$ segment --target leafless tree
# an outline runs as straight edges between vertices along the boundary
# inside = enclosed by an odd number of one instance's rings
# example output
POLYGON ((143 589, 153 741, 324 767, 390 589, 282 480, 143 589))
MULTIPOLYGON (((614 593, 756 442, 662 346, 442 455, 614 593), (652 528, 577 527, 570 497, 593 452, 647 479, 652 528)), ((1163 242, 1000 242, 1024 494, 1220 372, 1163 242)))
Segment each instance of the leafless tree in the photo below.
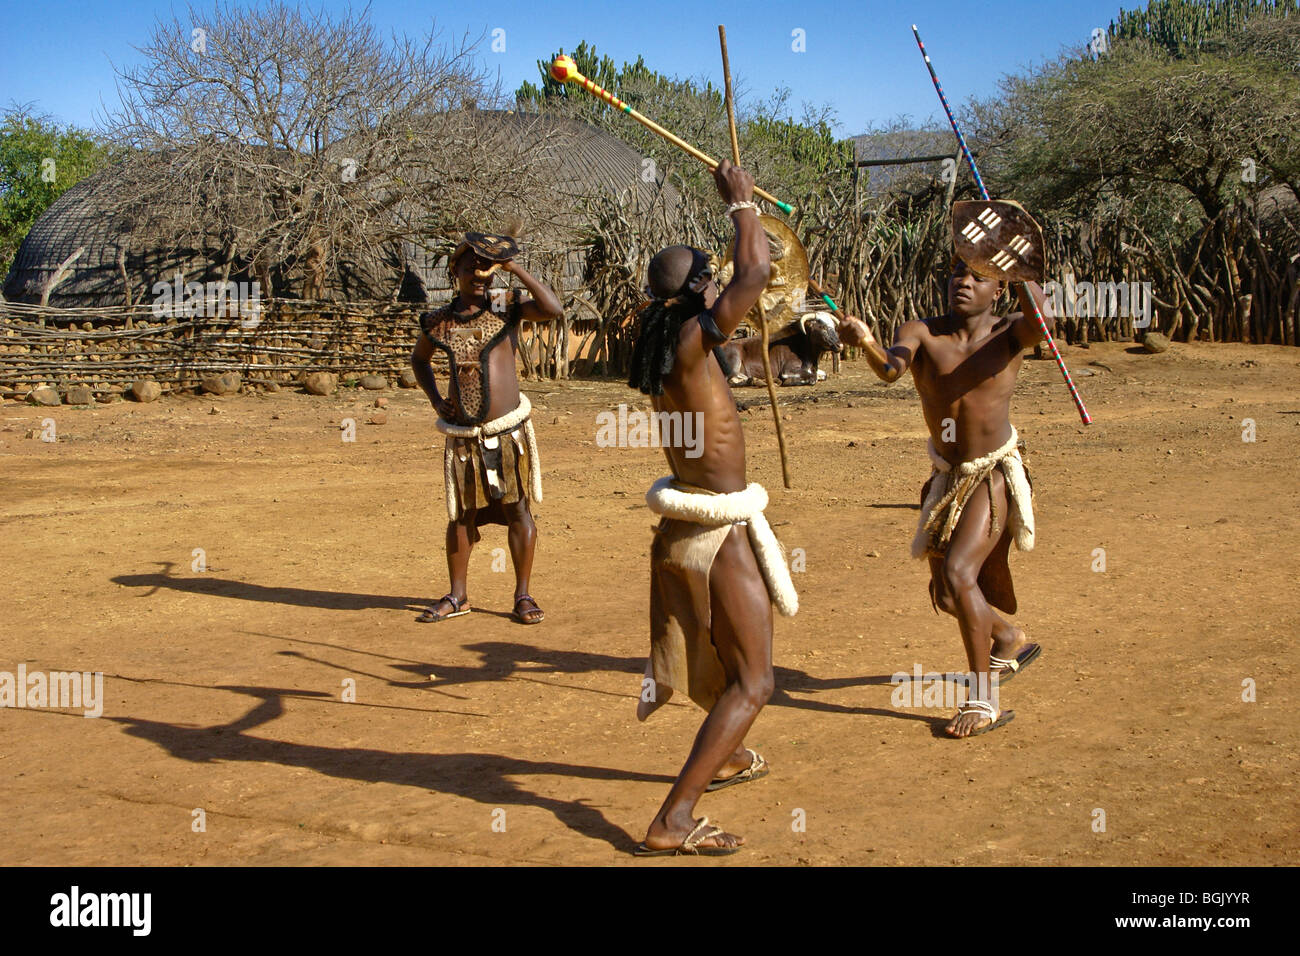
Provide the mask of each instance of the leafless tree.
POLYGON ((392 274, 409 244, 440 250, 460 230, 530 217, 544 195, 541 171, 549 144, 481 122, 479 111, 502 102, 469 38, 444 43, 433 29, 421 37, 383 37, 370 22, 368 9, 335 15, 272 2, 248 10, 227 3, 158 21, 138 65, 119 70, 120 106, 107 117, 104 130, 133 156, 123 169, 123 188, 110 213, 126 217, 161 243, 200 251, 227 268, 246 268, 260 280, 265 294, 295 292, 319 299, 342 267, 392 274))

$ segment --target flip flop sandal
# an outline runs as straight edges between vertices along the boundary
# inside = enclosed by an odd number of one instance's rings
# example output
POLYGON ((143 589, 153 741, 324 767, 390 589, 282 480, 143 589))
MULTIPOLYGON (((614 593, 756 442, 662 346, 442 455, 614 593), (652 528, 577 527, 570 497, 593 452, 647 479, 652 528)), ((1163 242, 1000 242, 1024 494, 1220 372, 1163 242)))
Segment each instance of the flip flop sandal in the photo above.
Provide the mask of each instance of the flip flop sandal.
POLYGON ((747 748, 747 752, 751 754, 752 759, 749 768, 731 776, 723 778, 715 778, 706 788, 706 792, 713 792, 737 784, 748 782, 762 778, 770 773, 770 769, 764 758, 756 751, 747 748))
MULTIPOLYGON (((958 709, 958 716, 973 713, 980 713, 992 722, 985 726, 972 731, 968 736, 977 736, 994 730, 1012 721, 1015 715, 1014 711, 1003 711, 999 713, 989 702, 978 700, 969 700, 958 709)), ((954 736, 953 739, 961 739, 954 736)))
POLYGON ((544 619, 544 612, 542 612, 539 604, 529 594, 524 594, 516 597, 511 617, 519 623, 526 625, 533 625, 542 623, 544 619), (518 610, 520 604, 526 601, 531 603, 533 610, 526 610, 522 615, 518 610), (525 618, 525 614, 532 614, 534 610, 542 615, 533 620, 529 620, 525 618))
POLYGON ((1001 658, 990 654, 990 670, 998 674, 1000 683, 1004 683, 1010 680, 1018 673, 1039 657, 1042 651, 1041 645, 1035 644, 1030 644, 1013 660, 1001 658))
POLYGON ((708 817, 703 817, 677 848, 653 849, 643 843, 638 845, 634 851, 635 856, 644 858, 682 855, 703 856, 727 856, 738 852, 743 847, 699 847, 700 843, 712 837, 723 835, 725 831, 719 827, 709 825, 708 817))
POLYGON ((417 623, 437 623, 470 613, 471 609, 467 598, 463 603, 459 601, 449 593, 424 610, 416 620, 417 623), (453 610, 448 613, 440 614, 434 609, 443 602, 450 604, 453 610))

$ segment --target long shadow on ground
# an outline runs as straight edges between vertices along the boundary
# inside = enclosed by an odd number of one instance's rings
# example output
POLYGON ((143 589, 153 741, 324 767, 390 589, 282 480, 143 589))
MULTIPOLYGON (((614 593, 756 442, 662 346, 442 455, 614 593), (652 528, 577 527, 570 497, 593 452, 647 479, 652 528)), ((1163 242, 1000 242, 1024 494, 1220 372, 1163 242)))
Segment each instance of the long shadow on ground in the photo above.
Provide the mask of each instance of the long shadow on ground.
MULTIPOLYGON (((472 666, 414 661, 338 644, 265 634, 261 636, 381 658, 393 662, 390 667, 414 675, 411 681, 393 680, 377 673, 370 673, 297 651, 279 652, 351 674, 361 673, 394 686, 441 693, 454 698, 458 696, 445 689, 456 686, 512 678, 529 680, 529 675, 576 674, 607 671, 641 676, 646 659, 587 652, 551 649, 512 642, 480 642, 462 646, 480 656, 480 663, 472 666)), ((933 723, 934 718, 882 708, 857 706, 791 696, 791 692, 808 694, 864 686, 890 685, 892 675, 853 676, 821 678, 793 668, 775 666, 774 671, 776 688, 768 705, 841 714, 888 717, 933 723)), ((625 694, 594 688, 580 687, 576 689, 632 699, 631 692, 625 694)))
POLYGON ((278 719, 284 712, 284 698, 327 697, 322 692, 306 692, 294 689, 220 685, 212 688, 250 696, 259 701, 244 715, 228 723, 206 727, 193 727, 133 717, 105 718, 123 725, 127 734, 156 743, 178 759, 199 763, 215 761, 270 763, 309 769, 329 776, 371 782, 385 782, 463 797, 485 804, 532 806, 547 810, 572 831, 604 841, 619 850, 630 850, 635 844, 633 837, 583 800, 565 801, 537 794, 507 777, 518 775, 551 775, 593 780, 613 780, 672 784, 672 777, 607 768, 525 759, 487 753, 455 753, 391 752, 367 748, 343 748, 279 741, 248 735, 247 731, 278 719))
MULTIPOLYGON (((422 599, 370 594, 286 587, 267 586, 205 574, 201 577, 177 577, 165 570, 160 572, 117 575, 110 580, 121 586, 150 589, 142 597, 149 597, 161 588, 185 593, 227 597, 249 601, 338 610, 362 610, 379 609, 412 610, 423 605, 422 599)), ((168 569, 172 562, 156 562, 168 569)))

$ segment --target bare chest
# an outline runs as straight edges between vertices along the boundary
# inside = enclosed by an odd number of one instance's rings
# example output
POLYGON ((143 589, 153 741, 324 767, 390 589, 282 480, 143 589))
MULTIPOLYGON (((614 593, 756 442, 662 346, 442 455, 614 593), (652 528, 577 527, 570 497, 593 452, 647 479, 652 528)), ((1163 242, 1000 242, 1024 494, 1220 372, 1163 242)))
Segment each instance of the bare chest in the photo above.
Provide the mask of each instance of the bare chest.
POLYGON ((1012 391, 1023 356, 1019 349, 1014 348, 1009 330, 1004 329, 978 340, 959 340, 946 336, 935 336, 927 342, 912 367, 915 382, 922 395, 945 401, 953 401, 966 397, 1000 395, 1012 391))

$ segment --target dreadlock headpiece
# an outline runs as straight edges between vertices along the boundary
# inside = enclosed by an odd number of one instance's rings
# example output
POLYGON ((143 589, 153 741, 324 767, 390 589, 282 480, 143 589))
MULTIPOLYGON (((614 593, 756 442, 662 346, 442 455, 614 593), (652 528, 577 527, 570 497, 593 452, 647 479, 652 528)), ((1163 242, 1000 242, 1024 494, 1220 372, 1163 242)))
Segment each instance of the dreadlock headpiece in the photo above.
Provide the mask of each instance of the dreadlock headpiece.
POLYGON ((662 379, 671 372, 675 362, 678 339, 682 324, 703 310, 703 291, 712 276, 712 270, 706 253, 688 246, 676 245, 662 250, 652 258, 648 268, 648 284, 645 290, 651 301, 640 311, 638 329, 631 358, 628 385, 650 395, 662 395, 662 379))

